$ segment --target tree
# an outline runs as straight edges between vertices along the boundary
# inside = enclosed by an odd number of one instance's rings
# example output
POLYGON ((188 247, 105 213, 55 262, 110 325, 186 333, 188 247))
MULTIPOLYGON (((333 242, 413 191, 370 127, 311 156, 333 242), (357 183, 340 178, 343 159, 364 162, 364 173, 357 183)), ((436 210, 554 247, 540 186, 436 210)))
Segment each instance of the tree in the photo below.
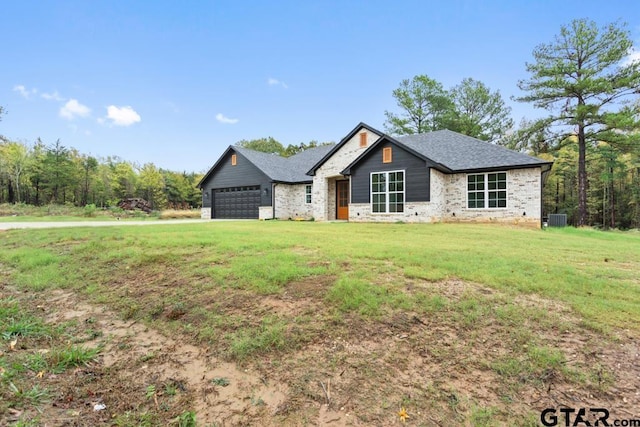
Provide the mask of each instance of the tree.
POLYGON ((283 145, 272 137, 268 137, 266 138, 262 138, 251 140, 243 140, 239 141, 234 145, 241 147, 257 151, 273 154, 284 155, 285 149, 283 145))
POLYGON ((45 161, 47 148, 42 140, 38 137, 31 150, 31 161, 26 172, 31 189, 35 192, 35 198, 30 198, 30 202, 36 205, 40 205, 42 199, 40 199, 45 177, 45 161))
POLYGON ((312 148, 316 148, 321 146, 332 145, 335 143, 333 142, 326 142, 320 143, 315 140, 313 140, 308 143, 301 142, 299 145, 289 144, 284 151, 283 156, 288 157, 298 154, 304 151, 312 148))
POLYGON ((131 163, 127 162, 116 157, 117 158, 110 159, 110 166, 111 172, 110 176, 111 180, 110 187, 112 191, 112 195, 115 199, 110 200, 111 204, 116 204, 120 200, 133 197, 135 193, 137 178, 135 171, 131 163))
POLYGON ((137 193, 149 202, 153 208, 157 210, 166 207, 167 200, 165 193, 165 181, 163 175, 153 163, 145 163, 139 170, 139 174, 137 182, 137 193))
POLYGON ((451 117, 454 110, 454 104, 447 92, 440 83, 424 75, 414 76, 411 80, 406 79, 401 82, 399 87, 393 91, 393 96, 396 100, 397 104, 403 111, 400 116, 385 110, 386 121, 384 125, 388 133, 400 135, 422 133, 445 128, 447 119, 451 117))
POLYGON ((93 192, 92 199, 97 206, 104 207, 117 203, 119 201, 114 194, 113 184, 115 180, 113 176, 114 174, 114 169, 111 158, 107 158, 106 161, 99 162, 95 175, 95 180, 92 187, 93 192))
POLYGON ((512 150, 524 152, 534 156, 538 156, 543 153, 548 153, 559 148, 556 146, 552 146, 553 140, 547 128, 539 125, 539 122, 522 119, 518 129, 514 129, 498 140, 496 143, 512 150))
POLYGON ((165 195, 170 208, 181 209, 191 208, 198 205, 199 201, 201 202, 201 192, 197 187, 197 183, 200 179, 196 179, 195 174, 179 173, 166 170, 160 170, 163 176, 165 184, 165 195))
POLYGON ((87 205, 89 198, 89 192, 91 179, 91 175, 97 171, 98 167, 98 163, 97 159, 91 156, 83 155, 80 158, 80 162, 83 172, 83 184, 81 200, 81 205, 87 205))
POLYGON ((472 137, 491 142, 498 142, 514 125, 511 115, 511 108, 505 105, 499 91, 492 92, 484 83, 470 78, 466 78, 458 85, 453 87, 449 93, 454 105, 454 111, 448 118, 446 126, 449 130, 456 131, 472 137))
POLYGON ((13 183, 15 187, 15 193, 14 198, 17 203, 21 203, 21 189, 20 185, 23 178, 23 174, 29 163, 29 153, 27 148, 24 144, 16 142, 7 142, 0 145, 0 168, 9 178, 9 183, 13 183))
POLYGON ((53 203, 65 203, 68 189, 73 192, 76 179, 74 175, 75 170, 71 156, 72 151, 61 144, 60 140, 56 140, 56 142, 47 148, 44 159, 44 181, 46 189, 50 192, 49 197, 49 201, 53 203))
POLYGON ((588 186, 586 160, 588 146, 594 146, 601 141, 607 142, 617 149, 622 149, 639 142, 637 133, 630 132, 638 127, 638 104, 623 105, 637 95, 640 84, 640 62, 624 61, 633 46, 630 37, 623 25, 611 24, 599 29, 593 21, 579 19, 566 26, 562 26, 559 34, 553 43, 540 45, 532 51, 535 62, 526 64, 527 71, 532 74, 529 79, 519 81, 518 87, 529 94, 515 99, 522 102, 533 102, 535 107, 544 109, 550 112, 549 116, 538 121, 536 125, 550 130, 550 137, 557 141, 576 142, 578 149, 578 215, 577 226, 586 225, 588 220, 587 191, 588 186), (575 139, 567 137, 575 134, 575 139))

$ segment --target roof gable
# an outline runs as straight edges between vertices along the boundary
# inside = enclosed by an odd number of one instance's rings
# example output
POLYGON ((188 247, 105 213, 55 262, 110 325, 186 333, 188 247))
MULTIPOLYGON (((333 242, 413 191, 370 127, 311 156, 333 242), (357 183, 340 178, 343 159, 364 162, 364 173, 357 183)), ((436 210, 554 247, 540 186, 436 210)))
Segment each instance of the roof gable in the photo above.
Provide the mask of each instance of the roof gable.
POLYGON ((196 187, 201 188, 202 188, 202 184, 212 175, 214 171, 233 148, 233 146, 229 146, 222 154, 214 164, 203 176, 196 186, 196 187))
POLYGON ((484 141, 448 130, 439 130, 426 133, 393 137, 384 135, 343 170, 342 174, 349 175, 352 169, 365 157, 380 144, 386 141, 397 145, 428 163, 434 164, 435 168, 447 173, 501 169, 527 168, 551 164, 549 162, 484 141))
POLYGON ((273 182, 294 183, 310 182, 311 178, 306 173, 308 167, 316 162, 332 149, 334 145, 325 145, 305 150, 302 152, 287 158, 274 154, 261 152, 233 145, 231 145, 224 152, 216 162, 203 177, 200 181, 197 186, 202 189, 202 183, 206 181, 215 171, 218 167, 223 159, 231 152, 237 153, 245 158, 258 169, 262 172, 273 182))
POLYGON ((363 129, 365 129, 379 136, 385 135, 383 133, 376 129, 370 126, 363 122, 360 122, 357 126, 336 144, 333 147, 328 153, 318 161, 307 171, 307 175, 315 175, 316 170, 320 167, 354 136, 363 129))

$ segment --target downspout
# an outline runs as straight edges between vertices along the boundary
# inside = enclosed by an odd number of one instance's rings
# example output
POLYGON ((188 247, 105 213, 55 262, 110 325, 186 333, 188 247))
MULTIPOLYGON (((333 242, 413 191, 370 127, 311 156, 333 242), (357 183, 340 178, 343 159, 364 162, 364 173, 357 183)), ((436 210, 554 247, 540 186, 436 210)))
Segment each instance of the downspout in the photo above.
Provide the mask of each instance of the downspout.
POLYGON ((548 169, 547 167, 546 171, 544 167, 541 168, 541 182, 540 205, 540 211, 541 215, 540 220, 540 228, 543 229, 544 227, 544 189, 545 183, 553 165, 548 165, 548 169))
POLYGON ((272 219, 276 219, 275 212, 276 214, 275 197, 275 189, 277 185, 277 183, 272 183, 272 219))

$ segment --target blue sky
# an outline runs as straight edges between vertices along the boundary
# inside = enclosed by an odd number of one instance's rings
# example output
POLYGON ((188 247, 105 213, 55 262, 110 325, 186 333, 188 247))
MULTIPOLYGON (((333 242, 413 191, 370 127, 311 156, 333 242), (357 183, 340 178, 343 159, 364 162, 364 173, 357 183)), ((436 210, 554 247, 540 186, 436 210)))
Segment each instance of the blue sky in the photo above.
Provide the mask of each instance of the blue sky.
POLYGON ((58 1, 4 0, 0 9, 2 44, 0 51, 0 103, 8 112, 0 122, 0 135, 31 144, 38 136, 48 145, 59 139, 64 145, 98 157, 113 155, 141 164, 150 162, 167 170, 205 172, 227 146, 240 140, 272 136, 285 145, 311 141, 338 141, 361 121, 383 130, 385 110, 398 112, 391 93, 403 79, 424 73, 449 88, 469 76, 499 91, 513 110, 513 120, 541 115, 529 106, 510 101, 511 95, 518 95, 517 80, 528 78, 525 67, 536 45, 552 42, 560 27, 576 18, 589 18, 602 25, 619 20, 626 23, 636 46, 640 46, 640 9, 636 0, 622 1, 497 1, 355 1, 240 1, 58 1))

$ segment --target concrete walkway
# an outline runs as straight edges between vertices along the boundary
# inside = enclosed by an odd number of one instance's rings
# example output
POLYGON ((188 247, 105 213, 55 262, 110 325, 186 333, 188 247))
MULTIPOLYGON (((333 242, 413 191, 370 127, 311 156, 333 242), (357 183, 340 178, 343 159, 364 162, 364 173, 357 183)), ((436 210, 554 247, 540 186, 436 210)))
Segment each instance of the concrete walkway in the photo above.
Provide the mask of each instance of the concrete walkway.
POLYGON ((57 222, 53 221, 33 222, 0 222, 0 230, 18 229, 51 228, 74 227, 93 227, 116 226, 150 225, 179 224, 189 224, 210 222, 212 220, 200 219, 170 219, 166 220, 152 220, 138 221, 134 220, 112 221, 63 221, 57 222))

